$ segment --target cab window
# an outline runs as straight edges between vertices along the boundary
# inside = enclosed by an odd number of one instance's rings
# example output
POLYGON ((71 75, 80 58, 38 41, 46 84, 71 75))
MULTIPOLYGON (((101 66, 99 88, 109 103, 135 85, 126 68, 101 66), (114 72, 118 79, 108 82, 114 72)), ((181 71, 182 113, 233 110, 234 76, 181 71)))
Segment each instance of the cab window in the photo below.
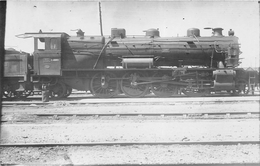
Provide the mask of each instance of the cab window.
POLYGON ((57 45, 58 41, 58 40, 54 38, 53 38, 51 39, 50 40, 50 49, 53 49, 51 50, 56 49, 54 50, 58 49, 58 43, 57 45))
POLYGON ((37 47, 38 50, 44 50, 45 48, 45 40, 42 38, 38 38, 37 47))

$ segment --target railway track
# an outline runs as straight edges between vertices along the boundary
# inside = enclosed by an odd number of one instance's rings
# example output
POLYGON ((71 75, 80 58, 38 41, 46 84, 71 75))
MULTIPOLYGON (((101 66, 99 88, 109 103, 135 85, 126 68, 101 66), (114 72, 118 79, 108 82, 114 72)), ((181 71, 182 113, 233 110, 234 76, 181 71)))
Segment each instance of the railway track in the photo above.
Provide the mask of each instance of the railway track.
MULTIPOLYGON (((62 165, 75 166, 138 166, 142 165, 143 166, 159 166, 157 165, 164 166, 259 166, 260 163, 209 163, 211 164, 205 163, 193 164, 185 163, 177 164, 179 163, 167 164, 162 164, 164 163, 156 164, 76 164, 70 163, 72 164, 64 164, 62 165)), ((13 166, 18 164, 5 164, 2 166, 13 166)))
POLYGON ((4 101, 2 102, 2 106, 12 106, 16 105, 17 106, 21 105, 26 106, 49 105, 54 104, 65 104, 76 105, 97 104, 113 104, 117 103, 117 104, 121 103, 125 104, 130 103, 149 103, 158 104, 156 103, 165 104, 170 104, 185 103, 189 102, 191 104, 199 104, 204 103, 211 104, 239 102, 243 103, 246 102, 259 102, 260 100, 259 96, 252 96, 248 97, 223 97, 221 98, 217 97, 213 97, 203 98, 201 97, 193 98, 163 98, 120 98, 100 99, 94 98, 75 100, 49 101, 51 102, 31 101, 4 101))
POLYGON ((54 120, 58 120, 65 117, 70 117, 74 118, 81 117, 92 117, 96 118, 100 117, 114 117, 118 118, 122 117, 126 118, 127 117, 147 118, 151 117, 168 118, 166 117, 172 118, 193 119, 224 119, 241 118, 246 119, 255 118, 259 118, 259 116, 260 112, 253 111, 255 112, 202 112, 198 113, 182 112, 172 113, 168 112, 154 113, 123 113, 26 113, 26 115, 30 117, 28 118, 23 119, 25 118, 20 119, 18 118, 13 119, 5 118, 5 116, 3 116, 1 121, 2 123, 11 122, 11 123, 18 122, 32 122, 36 121, 35 116, 38 117, 38 118, 45 117, 51 118, 54 120))
POLYGON ((143 117, 150 116, 154 116, 165 117, 170 116, 179 117, 179 116, 183 117, 187 117, 192 116, 190 117, 198 116, 206 118, 212 115, 217 115, 222 116, 220 115, 227 117, 227 118, 234 115, 241 115, 245 116, 250 117, 253 115, 259 115, 260 113, 260 112, 209 112, 193 113, 189 113, 185 112, 181 113, 174 113, 164 112, 166 113, 160 112, 162 113, 76 113, 78 114, 72 113, 48 113, 34 114, 30 114, 33 115, 41 117, 58 117, 62 116, 71 117, 83 116, 87 117, 90 116, 95 117, 112 116, 121 117, 134 116, 138 116, 140 117, 145 116, 143 117))
MULTIPOLYGON (((202 97, 192 98, 145 98, 137 99, 121 98, 101 99, 93 98, 77 100, 59 101, 53 101, 45 103, 39 101, 27 102, 8 102, 4 101, 2 106, 10 108, 9 110, 5 110, 3 118, 2 117, 3 122, 25 122, 28 120, 34 122, 40 120, 54 120, 55 125, 59 126, 63 119, 67 119, 81 117, 85 120, 85 117, 95 118, 108 117, 118 118, 123 117, 145 117, 158 117, 162 119, 167 119, 167 117, 179 117, 185 119, 193 118, 193 117, 201 119, 219 118, 223 119, 227 118, 241 117, 245 119, 254 118, 259 117, 259 111, 255 109, 240 109, 231 111, 227 109, 239 102, 238 106, 253 103, 255 107, 259 102, 259 97, 253 96, 248 97, 226 97, 220 98, 216 97, 200 98, 202 97), (5 115, 11 115, 16 113, 29 115, 33 119, 23 119, 5 120, 5 115), (154 112, 147 110, 143 110, 135 111, 135 106, 139 107, 139 105, 145 106, 151 106, 148 108, 154 108, 153 104, 158 106, 158 111, 154 112), (204 108, 218 107, 218 104, 223 104, 219 113, 217 110, 209 110, 204 108), (202 107, 205 109, 193 111, 195 106, 201 108, 200 105, 205 105, 209 104, 211 107, 202 107), (168 105, 167 110, 161 109, 161 105, 168 105), (187 110, 177 110, 176 108, 185 108, 186 106, 187 110), (131 107, 130 111, 124 110, 125 107, 131 107), (68 107, 67 112, 61 110, 68 107), (28 108, 26 109, 16 109, 15 106, 18 108, 28 108), (193 109, 189 110, 187 104, 193 109), (57 125, 55 121, 61 119, 58 123, 57 125), (223 105, 229 105, 223 108, 223 105), (99 111, 95 110, 100 107, 99 111), (82 108, 82 110, 78 110, 78 108, 82 108), (75 110, 68 110, 72 108, 75 110), (121 108, 122 112, 118 109, 121 108), (41 108, 41 110, 36 109, 41 108)), ((85 156, 85 151, 83 152, 82 148, 87 148, 83 150, 95 148, 95 154, 104 154, 100 152, 114 150, 114 154, 118 154, 117 152, 124 153, 125 149, 118 150, 117 147, 127 148, 132 149, 128 151, 140 149, 135 146, 144 148, 148 154, 150 151, 147 147, 151 147, 152 151, 157 152, 157 146, 164 146, 160 149, 166 149, 164 153, 168 154, 168 147, 172 146, 177 146, 185 153, 193 154, 186 150, 191 150, 194 148, 199 149, 203 148, 217 150, 223 153, 231 154, 235 148, 241 149, 243 157, 253 155, 250 153, 245 155, 243 152, 248 153, 246 149, 255 149, 260 146, 260 141, 254 138, 246 139, 241 139, 238 135, 236 139, 215 140, 213 139, 205 139, 198 142, 195 138, 189 141, 180 139, 174 141, 172 140, 165 140, 165 142, 160 142, 161 140, 151 140, 155 142, 141 142, 146 140, 142 140, 138 141, 130 139, 132 135, 129 135, 129 141, 127 135, 120 140, 115 141, 103 137, 101 133, 100 140, 93 141, 89 140, 84 140, 72 141, 74 139, 73 133, 68 137, 70 141, 56 141, 59 143, 47 143, 52 141, 52 137, 47 137, 43 143, 33 143, 42 137, 33 137, 29 135, 32 131, 24 127, 21 131, 25 129, 28 133, 24 139, 29 143, 21 143, 9 142, 0 144, 0 148, 4 149, 7 152, 24 151, 29 149, 30 152, 39 151, 44 154, 45 151, 57 149, 65 153, 69 151, 69 147, 74 149, 76 154, 70 153, 68 155, 73 161, 77 161, 75 157, 79 154, 85 156), (127 141, 129 142, 120 142, 122 141, 127 141)), ((207 164, 200 163, 186 164, 190 161, 188 156, 184 163, 162 164, 159 165, 188 166, 200 165, 211 166, 258 166, 260 163, 250 163, 244 162, 232 163, 223 163, 219 164, 213 163, 207 164)), ((90 165, 102 165, 106 166, 111 165, 126 166, 141 165, 134 162, 134 156, 131 164, 122 164, 120 161, 119 164, 92 164, 90 165)), ((36 127, 33 132, 37 134, 44 131, 40 127, 38 132, 36 127)), ((92 133, 99 131, 104 131, 103 127, 97 129, 93 129, 92 133)), ((60 134, 66 135, 63 131, 70 133, 65 126, 60 134)), ((101 121, 104 126, 111 123, 110 121, 101 121)), ((80 130, 76 127, 74 128, 78 130, 70 130, 80 133, 85 130, 80 130)), ((207 154, 210 152, 201 150, 195 154, 202 152, 202 154, 207 154)), ((97 161, 103 161, 103 158, 97 155, 97 161)), ((175 149, 174 147, 169 152, 175 155, 175 149)), ((151 164, 143 163, 142 165, 152 166, 157 164, 151 164)), ((89 127, 86 136, 91 134, 89 127)), ((250 160, 248 157, 247 161, 255 162, 255 160, 250 160)), ((5 125, 13 126, 13 124, 6 123, 5 125)), ((236 125, 241 125, 240 122, 233 124, 236 125)), ((184 155, 179 155, 179 158, 186 156, 184 155)), ((209 154, 206 158, 211 159, 209 154)), ((51 134, 48 129, 46 133, 51 134)), ((225 133, 221 130, 220 134, 225 133)), ((141 149, 138 153, 142 154, 141 149)), ((76 120, 72 122, 79 123, 76 120)), ((101 124, 95 122, 98 126, 101 124)), ((43 121, 39 121, 40 125, 43 121)), ((21 125, 18 123, 14 125, 21 125)), ((25 126, 28 124, 21 124, 25 126)), ((103 156, 110 156, 108 154, 103 156)), ((56 130, 60 130, 58 127, 56 130)), ((53 139, 57 133, 55 133, 53 139)), ((201 160, 202 162, 207 160, 201 160)), ((72 164, 76 166, 78 164, 72 164)), ((212 129, 217 131, 217 129, 212 129)), ((149 155, 147 155, 150 160, 149 155)))
POLYGON ((28 102, 23 102, 17 103, 15 102, 3 103, 3 115, 2 122, 18 122, 35 121, 39 118, 49 117, 53 120, 57 120, 66 117, 78 118, 79 117, 88 118, 107 117, 111 118, 118 117, 137 117, 146 118, 151 117, 168 118, 178 118, 187 119, 191 118, 198 119, 208 119, 215 118, 213 119, 243 118, 247 119, 254 118, 259 118, 259 98, 252 97, 242 98, 234 97, 236 98, 191 98, 181 99, 179 98, 173 101, 170 99, 155 99, 151 98, 145 99, 96 99, 80 101, 52 102, 48 103, 36 102, 38 103, 28 102), (25 115, 30 118, 20 119, 19 115, 25 115), (9 117, 13 115, 17 115, 14 119, 9 117))
MULTIPOLYGON (((224 163, 218 164, 214 163, 210 164, 203 163, 197 164, 188 164, 184 163, 180 164, 163 164, 159 163, 161 164, 63 164, 65 165, 80 166, 84 165, 85 166, 141 166, 139 165, 146 166, 159 166, 157 165, 164 166, 259 166, 259 163, 224 163)), ((14 164, 5 164, 5 166, 14 166, 14 164)))
MULTIPOLYGON (((141 164, 143 166, 159 166, 157 165, 164 166, 259 166, 259 163, 231 163, 215 164, 216 163, 209 164, 205 164, 201 163, 203 164, 141 164)), ((140 166, 140 164, 100 164, 95 165, 95 164, 88 165, 84 164, 84 166, 140 166)), ((73 164, 73 166, 83 166, 81 165, 73 164)))
MULTIPOLYGON (((78 91, 73 91, 70 95, 65 98, 54 97, 50 97, 52 101, 53 100, 70 100, 84 98, 82 99, 86 99, 97 98, 90 93, 92 92, 78 91)), ((260 91, 258 89, 254 91, 254 94, 249 93, 247 94, 243 94, 233 95, 228 93, 222 92, 215 93, 204 96, 203 97, 231 97, 236 96, 243 97, 258 96, 260 95, 260 91)), ((36 100, 41 100, 42 96, 41 92, 39 92, 29 96, 26 98, 21 99, 19 98, 7 98, 4 96, 3 95, 3 100, 6 101, 19 101, 24 100, 29 101, 33 100, 38 101, 36 100)), ((170 98, 183 98, 198 97, 202 97, 201 95, 196 96, 189 96, 182 94, 177 94, 179 95, 174 95, 167 97, 170 98)), ((150 93, 140 98, 165 98, 163 97, 159 97, 152 93, 150 93)), ((115 98, 129 98, 129 97, 123 94, 117 94, 119 95, 112 97, 115 98)), ((109 99, 108 97, 107 99, 109 99)))
POLYGON ((34 114, 32 115, 41 116, 183 116, 185 117, 189 115, 205 116, 214 115, 223 115, 227 116, 234 115, 245 115, 249 116, 254 115, 259 115, 260 113, 260 112, 253 111, 251 112, 207 112, 193 113, 183 112, 171 113, 167 112, 153 113, 76 113, 78 114, 72 113, 51 113, 34 114))
POLYGON ((124 146, 143 145, 177 145, 175 144, 182 145, 233 145, 252 144, 260 144, 260 141, 214 141, 216 142, 210 141, 202 141, 198 142, 186 141, 182 141, 178 142, 174 141, 175 142, 84 142, 60 143, 12 143, 0 144, 0 147, 46 147, 65 146, 124 146))

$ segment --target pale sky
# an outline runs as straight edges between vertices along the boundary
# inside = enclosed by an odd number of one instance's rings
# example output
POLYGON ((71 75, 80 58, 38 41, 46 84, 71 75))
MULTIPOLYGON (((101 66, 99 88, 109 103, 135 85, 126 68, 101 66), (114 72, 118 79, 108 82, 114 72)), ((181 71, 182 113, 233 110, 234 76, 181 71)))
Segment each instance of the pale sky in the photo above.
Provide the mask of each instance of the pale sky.
MULTIPOLYGON (((243 53, 239 56, 243 58, 241 67, 252 67, 259 66, 259 4, 255 1, 201 1, 197 0, 189 1, 127 1, 123 2, 117 1, 102 1, 101 2, 102 11, 103 35, 110 35, 111 28, 126 28, 126 35, 144 35, 143 30, 154 28, 159 28, 161 37, 167 37, 186 36, 187 29, 192 28, 199 28, 202 36, 211 36, 211 30, 206 30, 202 28, 209 27, 215 28, 218 27, 223 27, 223 35, 227 36, 229 29, 235 30, 235 36, 239 37, 239 41, 241 44, 241 50, 243 53)), ((70 1, 66 0, 62 1, 21 1, 8 0, 7 5, 5 42, 6 48, 12 47, 16 49, 31 53, 33 52, 33 39, 21 39, 14 36, 28 32, 37 32, 41 29, 44 32, 64 32, 70 35, 76 35, 75 31, 70 31, 81 28, 85 33, 85 35, 100 35, 99 16, 98 1, 70 1)))

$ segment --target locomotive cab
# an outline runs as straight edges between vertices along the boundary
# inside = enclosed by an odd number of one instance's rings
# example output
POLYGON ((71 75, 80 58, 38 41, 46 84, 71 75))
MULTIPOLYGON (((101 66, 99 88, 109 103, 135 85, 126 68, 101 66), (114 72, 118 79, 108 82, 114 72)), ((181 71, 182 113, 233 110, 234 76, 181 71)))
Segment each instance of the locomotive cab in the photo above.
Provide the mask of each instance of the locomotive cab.
POLYGON ((63 34, 61 33, 54 33, 56 34, 48 33, 40 33, 34 35, 34 74, 36 75, 40 75, 57 76, 61 75, 61 43, 63 34))

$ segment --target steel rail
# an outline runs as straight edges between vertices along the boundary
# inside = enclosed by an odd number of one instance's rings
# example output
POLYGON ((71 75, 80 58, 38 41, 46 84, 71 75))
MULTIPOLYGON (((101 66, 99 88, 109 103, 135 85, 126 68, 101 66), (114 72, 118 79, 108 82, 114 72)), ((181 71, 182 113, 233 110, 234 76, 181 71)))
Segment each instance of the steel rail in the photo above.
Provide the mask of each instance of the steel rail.
MULTIPOLYGON (((133 104, 137 103, 141 104, 144 103, 163 104, 177 104, 181 103, 198 104, 204 103, 205 104, 232 103, 252 102, 260 102, 260 99, 251 99, 227 100, 221 99, 223 100, 218 99, 214 100, 205 100, 205 98, 198 100, 180 100, 172 101, 154 100, 150 101, 146 99, 147 100, 141 99, 143 100, 134 100, 128 99, 130 100, 125 100, 119 99, 121 100, 113 99, 88 99, 90 100, 86 99, 88 101, 59 101, 41 102, 42 101, 36 102, 27 102, 29 101, 21 102, 10 102, 4 101, 2 102, 2 106, 20 106, 24 105, 25 106, 45 105, 64 104, 77 105, 96 104, 123 104, 121 103, 127 104, 131 103, 133 104)), ((174 97, 173 100, 175 99, 174 97)))
POLYGON ((171 142, 125 142, 88 142, 60 143, 10 143, 0 144, 0 147, 44 147, 63 146, 117 146, 124 146, 143 145, 189 145, 232 145, 251 144, 260 144, 260 143, 259 139, 258 141, 195 141, 181 141, 175 142, 177 141, 171 142))
MULTIPOLYGON (((214 163, 210 164, 206 163, 193 164, 189 164, 185 163, 181 164, 177 163, 173 164, 160 164, 162 163, 154 164, 145 164, 141 163, 143 164, 105 164, 89 165, 83 165, 86 166, 141 166, 139 165, 146 166, 159 166, 157 165, 162 166, 259 166, 260 164, 260 163, 214 163)), ((81 165, 74 165, 73 163, 73 166, 83 166, 81 165)))
POLYGON ((218 115, 224 115, 228 116, 233 115, 245 115, 250 116, 253 114, 259 115, 260 113, 260 112, 200 112, 192 113, 182 112, 184 113, 179 112, 175 113, 169 112, 151 113, 146 113, 137 112, 133 113, 27 113, 27 115, 46 116, 183 116, 194 115, 199 116, 218 115))
MULTIPOLYGON (((202 113, 52 113, 39 113, 41 114, 35 113, 25 113, 28 115, 34 115, 40 117, 54 117, 54 119, 58 118, 59 117, 74 117, 72 118, 81 117, 146 117, 150 116, 159 117, 175 117, 190 118, 205 119, 209 119, 212 118, 208 116, 215 115, 223 115, 226 117, 221 117, 222 119, 233 118, 230 116, 239 115, 245 115, 244 119, 252 117, 252 115, 259 115, 260 113, 260 112, 228 112, 230 113, 222 112, 210 112, 204 113, 206 112, 202 113)), ((6 121, 3 117, 1 120, 2 123, 11 122, 35 122, 35 119, 7 120, 6 121)))
MULTIPOLYGON (((63 165, 80 166, 141 166, 139 165, 144 166, 259 166, 260 164, 260 163, 197 163, 193 164, 187 163, 178 163, 166 164, 162 163, 152 164, 146 164, 143 163, 139 164, 65 164, 63 165)), ((5 166, 17 166, 17 164, 2 164, 5 166)), ((44 163, 43 165, 45 165, 44 163)))

